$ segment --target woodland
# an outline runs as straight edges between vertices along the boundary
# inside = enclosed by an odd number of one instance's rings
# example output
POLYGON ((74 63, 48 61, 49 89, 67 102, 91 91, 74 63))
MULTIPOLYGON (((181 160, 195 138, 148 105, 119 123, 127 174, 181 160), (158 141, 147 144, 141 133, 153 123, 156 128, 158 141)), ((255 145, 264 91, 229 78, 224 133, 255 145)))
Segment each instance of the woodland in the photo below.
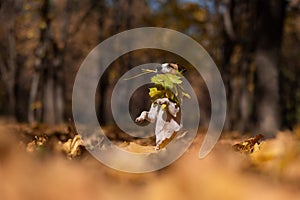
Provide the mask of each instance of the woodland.
MULTIPOLYGON (((0 0, 0 199, 203 199, 300 199, 300 80, 300 0, 84 0, 0 0), (170 52, 156 49, 143 49, 129 52, 115 60, 104 73, 98 84, 95 102, 99 124, 104 128, 106 136, 115 144, 126 150, 138 153, 148 151, 154 144, 154 138, 142 139, 131 137, 119 129, 114 120, 111 109, 111 98, 113 89, 117 82, 128 70, 145 63, 177 63, 185 69, 184 77, 191 83, 201 109, 201 118, 195 139, 184 155, 171 165, 154 172, 142 174, 131 174, 117 171, 102 164, 89 154, 79 136, 74 123, 72 109, 72 91, 76 75, 83 61, 95 46, 114 35, 130 29, 144 27, 160 27, 175 30, 187 35, 202 45, 218 67, 226 89, 227 107, 225 123, 221 137, 212 152, 205 159, 199 159, 197 155, 208 127, 211 115, 211 105, 209 93, 204 80, 187 60, 170 52)), ((143 87, 133 95, 129 107, 133 120, 144 110, 148 109, 151 102, 147 87, 143 87)))

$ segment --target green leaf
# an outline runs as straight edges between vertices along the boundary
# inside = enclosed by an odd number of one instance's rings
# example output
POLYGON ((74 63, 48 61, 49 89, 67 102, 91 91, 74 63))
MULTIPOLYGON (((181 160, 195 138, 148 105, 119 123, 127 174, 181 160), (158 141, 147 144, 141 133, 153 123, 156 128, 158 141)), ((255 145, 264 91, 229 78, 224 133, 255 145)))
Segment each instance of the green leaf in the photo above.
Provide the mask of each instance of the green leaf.
POLYGON ((182 84, 182 82, 181 77, 174 74, 166 74, 168 79, 173 83, 176 84, 182 84))
POLYGON ((177 75, 173 74, 159 74, 151 78, 151 82, 157 85, 161 85, 165 88, 168 88, 172 89, 174 84, 181 84, 182 82, 181 77, 177 75))
POLYGON ((156 99, 157 98, 161 98, 165 97, 170 99, 174 102, 181 104, 184 97, 190 98, 190 95, 184 91, 182 84, 182 76, 177 74, 157 74, 151 78, 151 82, 155 84, 155 87, 151 88, 149 94, 152 100, 156 99))

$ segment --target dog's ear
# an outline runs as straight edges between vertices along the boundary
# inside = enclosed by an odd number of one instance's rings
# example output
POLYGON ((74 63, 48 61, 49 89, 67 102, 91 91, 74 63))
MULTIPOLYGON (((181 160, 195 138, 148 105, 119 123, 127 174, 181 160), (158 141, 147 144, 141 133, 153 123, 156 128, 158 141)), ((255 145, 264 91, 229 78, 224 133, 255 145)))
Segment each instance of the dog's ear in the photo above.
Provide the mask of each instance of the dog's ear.
POLYGON ((178 68, 178 65, 175 63, 169 63, 169 66, 176 70, 176 71, 180 70, 178 68))
POLYGON ((186 72, 186 70, 183 66, 176 64, 178 68, 178 71, 182 74, 186 72))

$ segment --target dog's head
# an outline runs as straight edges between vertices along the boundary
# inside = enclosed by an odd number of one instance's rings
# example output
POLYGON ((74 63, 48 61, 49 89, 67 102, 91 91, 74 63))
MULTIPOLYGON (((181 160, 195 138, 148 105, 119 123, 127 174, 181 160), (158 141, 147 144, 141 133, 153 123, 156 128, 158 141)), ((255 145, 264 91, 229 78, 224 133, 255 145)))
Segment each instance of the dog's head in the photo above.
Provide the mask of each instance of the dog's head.
POLYGON ((161 73, 170 73, 174 74, 182 71, 182 69, 178 64, 172 63, 165 63, 161 64, 161 65, 157 67, 157 71, 161 73))

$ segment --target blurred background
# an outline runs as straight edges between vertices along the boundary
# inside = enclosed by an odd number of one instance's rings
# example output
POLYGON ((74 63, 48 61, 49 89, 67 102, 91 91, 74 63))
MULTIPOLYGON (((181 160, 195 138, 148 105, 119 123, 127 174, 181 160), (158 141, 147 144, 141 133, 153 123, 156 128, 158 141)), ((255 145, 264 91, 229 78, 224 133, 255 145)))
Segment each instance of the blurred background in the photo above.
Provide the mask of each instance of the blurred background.
MULTIPOLYGON (((228 109, 225 130, 250 131, 261 131, 265 133, 273 134, 279 129, 292 129, 300 120, 300 82, 297 78, 300 74, 300 0, 270 0, 266 1, 252 0, 136 0, 0 0, 0 111, 3 116, 19 122, 35 122, 53 125, 62 123, 72 118, 71 104, 72 87, 78 68, 86 56, 96 45, 113 35, 125 30, 140 27, 150 26, 170 28, 185 33, 200 43, 211 56, 219 68, 226 87, 228 104, 228 109)), ((133 67, 148 62, 175 62, 187 68, 186 76, 191 82, 198 97, 201 110, 201 125, 206 127, 210 119, 210 101, 205 84, 202 79, 184 59, 165 51, 147 49, 132 52, 122 56, 112 64, 101 79, 96 101, 99 118, 102 124, 107 125, 113 123, 110 108, 110 98, 113 87, 120 76, 133 67)), ((139 113, 149 101, 146 94, 137 94, 130 108, 136 109, 135 113, 139 113)), ((142 89, 147 92, 147 88, 142 89)))

